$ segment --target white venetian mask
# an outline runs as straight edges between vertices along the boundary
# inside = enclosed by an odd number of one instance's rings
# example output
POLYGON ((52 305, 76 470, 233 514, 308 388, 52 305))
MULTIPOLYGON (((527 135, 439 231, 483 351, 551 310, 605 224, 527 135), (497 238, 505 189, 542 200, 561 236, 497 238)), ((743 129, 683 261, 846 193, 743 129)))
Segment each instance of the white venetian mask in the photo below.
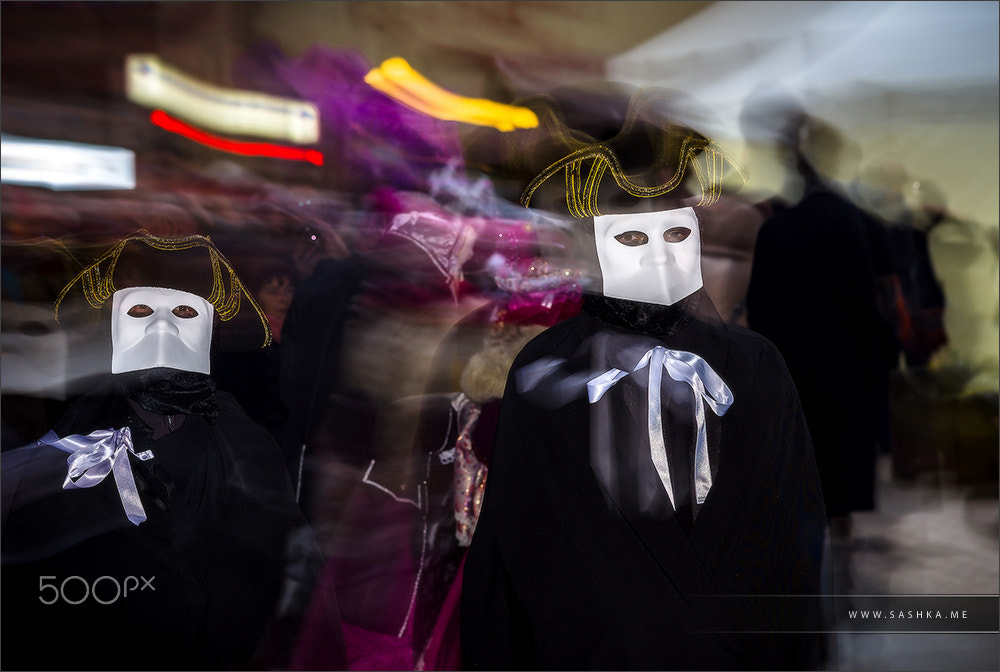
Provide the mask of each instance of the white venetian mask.
POLYGON ((210 373, 210 353, 214 307, 202 297, 180 290, 152 287, 134 287, 116 291, 113 296, 112 328, 112 374, 161 367, 165 367, 206 374, 210 373))
POLYGON ((697 217, 691 206, 677 209, 649 212, 594 216, 597 253, 603 279, 604 294, 609 297, 665 305, 671 305, 690 295, 702 287, 700 231, 697 217))

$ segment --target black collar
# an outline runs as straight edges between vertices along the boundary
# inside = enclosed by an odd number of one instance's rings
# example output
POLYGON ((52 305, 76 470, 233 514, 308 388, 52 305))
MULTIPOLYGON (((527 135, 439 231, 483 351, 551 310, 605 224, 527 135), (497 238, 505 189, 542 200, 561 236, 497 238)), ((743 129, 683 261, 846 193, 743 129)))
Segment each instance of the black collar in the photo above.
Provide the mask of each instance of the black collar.
POLYGON ((698 313, 703 300, 703 290, 699 290, 678 302, 668 306, 657 304, 633 301, 598 295, 587 295, 584 299, 582 310, 587 313, 611 325, 628 330, 635 330, 659 339, 673 335, 688 326, 698 313))

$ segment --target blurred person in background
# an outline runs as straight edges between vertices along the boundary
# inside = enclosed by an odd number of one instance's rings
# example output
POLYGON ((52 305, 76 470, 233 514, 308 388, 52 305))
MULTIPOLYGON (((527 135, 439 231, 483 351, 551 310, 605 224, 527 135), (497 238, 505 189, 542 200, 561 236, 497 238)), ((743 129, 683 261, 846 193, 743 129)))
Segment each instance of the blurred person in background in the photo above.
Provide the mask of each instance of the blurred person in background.
POLYGON ((0 326, 2 330, 2 409, 0 445, 4 451, 21 447, 50 428, 52 420, 64 414, 70 400, 87 384, 86 379, 104 372, 105 347, 89 353, 79 333, 51 320, 51 305, 63 285, 83 268, 69 248, 57 240, 41 235, 27 235, 32 222, 6 221, 0 259, 2 302, 0 326))
POLYGON ((298 272, 292 260, 280 254, 264 257, 257 253, 244 264, 247 287, 258 303, 271 329, 272 342, 264 348, 242 349, 217 354, 213 361, 213 374, 219 388, 233 394, 249 416, 269 431, 280 445, 288 416, 288 410, 280 396, 280 353, 283 323, 294 295, 298 272))
MULTIPOLYGON (((361 257, 347 247, 343 237, 344 227, 317 220, 307 226, 300 222, 292 232, 290 253, 299 279, 282 321, 282 338, 280 348, 280 397, 288 412, 283 433, 282 446, 290 476, 306 515, 312 516, 313 477, 316 436, 330 406, 330 395, 341 388, 345 340, 345 327, 353 311, 353 304, 368 271, 361 257)), ((332 431, 348 434, 353 423, 348 423, 332 431)))
MULTIPOLYGON (((578 313, 582 299, 581 270, 569 253, 569 238, 556 226, 518 207, 520 219, 483 218, 473 257, 462 270, 471 281, 470 291, 489 300, 455 324, 438 345, 421 407, 418 443, 426 457, 427 504, 424 512, 426 530, 414 530, 414 546, 422 542, 420 560, 421 574, 414 611, 413 646, 420 670, 462 670, 460 641, 460 606, 465 558, 481 511, 501 402, 512 362, 522 347, 541 331, 578 313)), ((488 198, 479 198, 478 209, 489 212, 488 198)))
POLYGON ((274 341, 280 344, 282 326, 293 298, 295 282, 295 276, 290 265, 279 262, 263 270, 261 276, 268 278, 264 283, 256 288, 254 294, 266 316, 271 327, 274 341))
POLYGON ((921 204, 914 207, 907 201, 914 181, 903 167, 892 164, 875 164, 862 171, 853 189, 857 201, 886 231, 895 275, 899 283, 898 320, 897 337, 907 368, 921 368, 926 366, 935 352, 947 342, 942 317, 944 296, 933 267, 928 248, 928 235, 935 222, 921 204))
MULTIPOLYGON (((466 296, 462 271, 475 236, 472 220, 449 214, 426 193, 384 189, 371 194, 354 218, 318 235, 343 233, 352 241, 348 257, 320 259, 312 276, 298 286, 285 326, 282 347, 286 393, 301 400, 292 409, 286 440, 301 487, 300 502, 329 551, 326 579, 336 585, 343 618, 349 663, 355 669, 411 669, 415 663, 413 644, 415 594, 423 584, 422 563, 427 520, 426 454, 417 445, 417 430, 433 354, 445 332, 477 301, 466 296)), ((302 651, 321 651, 326 642, 319 636, 302 641, 302 651)))
POLYGON ((832 179, 843 144, 838 130, 806 113, 796 100, 779 96, 748 99, 742 118, 746 135, 771 141, 764 146, 776 152, 785 171, 787 202, 774 210, 761 226, 756 242, 747 302, 749 327, 770 339, 782 354, 798 390, 816 454, 832 536, 838 592, 848 589, 847 559, 851 541, 851 513, 875 509, 875 461, 880 450, 888 451, 890 426, 888 388, 889 372, 896 362, 893 280, 884 229, 849 199, 832 179))
POLYGON ((928 364, 932 368, 960 371, 963 393, 996 393, 1000 387, 998 383, 998 303, 998 231, 996 226, 989 226, 954 215, 943 190, 930 181, 920 180, 916 188, 922 229, 926 232, 928 251, 934 274, 944 294, 942 316, 947 343, 933 354, 928 364))

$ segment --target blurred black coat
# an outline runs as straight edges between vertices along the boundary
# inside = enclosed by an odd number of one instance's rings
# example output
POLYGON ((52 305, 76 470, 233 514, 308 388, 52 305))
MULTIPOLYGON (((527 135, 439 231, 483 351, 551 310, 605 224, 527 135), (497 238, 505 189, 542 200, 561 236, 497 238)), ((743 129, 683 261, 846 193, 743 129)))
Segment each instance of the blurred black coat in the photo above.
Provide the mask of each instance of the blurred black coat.
MULTIPOLYGON (((228 393, 215 393, 217 417, 188 414, 171 416, 176 428, 166 432, 165 417, 138 407, 113 379, 74 404, 53 430, 60 437, 129 426, 137 453, 152 450, 152 460, 128 456, 147 519, 136 526, 126 520, 113 473, 92 488, 62 490, 68 454, 50 446, 29 447, 6 453, 3 459, 3 665, 5 669, 223 669, 276 668, 287 662, 299 617, 313 597, 312 589, 323 563, 317 546, 296 503, 280 451, 268 432, 251 421, 228 393)), ((342 637, 337 620, 330 634, 333 650, 342 637)), ((336 612, 336 599, 327 594, 331 609, 336 612)))
POLYGON ((707 320, 714 310, 702 291, 671 308, 589 297, 582 313, 543 332, 521 351, 511 370, 504 396, 482 513, 468 555, 464 578, 461 633, 464 664, 469 669, 810 669, 822 667, 825 653, 821 631, 825 514, 811 443, 794 387, 779 353, 768 341, 746 329, 707 320), (714 484, 700 507, 680 474, 691 473, 695 431, 691 387, 662 376, 664 430, 678 506, 674 513, 652 463, 647 435, 646 373, 626 376, 596 403, 588 403, 586 382, 611 367, 623 369, 653 344, 700 355, 728 385, 735 401, 721 419, 706 408, 706 425, 714 484), (540 362, 550 364, 550 375, 521 389, 527 366, 540 362), (804 634, 774 634, 774 630, 793 630, 804 634))
POLYGON ((316 436, 332 432, 343 438, 342 446, 359 446, 359 463, 365 463, 369 457, 370 410, 360 401, 354 406, 342 401, 344 394, 342 375, 345 325, 355 314, 353 304, 369 271, 362 257, 354 256, 342 260, 324 259, 318 263, 312 275, 298 284, 283 325, 278 365, 278 398, 287 410, 281 445, 289 474, 298 499, 307 516, 313 516, 313 499, 323 477, 319 464, 323 441, 316 436))
POLYGON ((879 445, 887 451, 889 428, 888 377, 896 349, 892 327, 879 310, 876 285, 885 272, 887 247, 885 231, 850 201, 829 189, 815 187, 802 201, 765 221, 758 233, 747 300, 749 326, 772 341, 783 355, 799 393, 816 452, 828 515, 839 516, 874 508, 875 461, 879 445))

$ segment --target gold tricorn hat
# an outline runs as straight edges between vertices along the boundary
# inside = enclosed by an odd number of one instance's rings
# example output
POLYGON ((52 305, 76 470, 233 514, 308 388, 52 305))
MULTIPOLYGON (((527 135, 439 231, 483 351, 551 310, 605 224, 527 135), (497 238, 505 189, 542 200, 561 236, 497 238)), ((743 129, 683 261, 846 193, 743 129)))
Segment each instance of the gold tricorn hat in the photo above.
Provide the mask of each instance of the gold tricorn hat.
POLYGON ((688 125, 686 120, 692 117, 691 100, 673 91, 660 88, 639 89, 620 84, 602 82, 588 85, 577 85, 523 98, 514 104, 532 109, 539 119, 538 127, 501 134, 485 129, 471 136, 466 144, 466 161, 469 168, 478 169, 493 178, 498 192, 521 205, 582 218, 657 206, 642 199, 660 199, 686 205, 709 206, 717 202, 725 190, 741 188, 747 179, 741 166, 717 144, 688 125))
POLYGON ((270 344, 272 336, 268 322, 257 302, 239 278, 230 262, 207 236, 193 235, 176 238, 159 237, 145 230, 139 230, 121 240, 78 274, 61 290, 55 302, 54 317, 59 322, 59 307, 74 287, 79 287, 84 297, 93 308, 100 308, 119 289, 145 286, 177 289, 201 296, 211 304, 222 321, 229 321, 239 313, 242 301, 246 299, 260 319, 264 335, 262 348, 270 344))

